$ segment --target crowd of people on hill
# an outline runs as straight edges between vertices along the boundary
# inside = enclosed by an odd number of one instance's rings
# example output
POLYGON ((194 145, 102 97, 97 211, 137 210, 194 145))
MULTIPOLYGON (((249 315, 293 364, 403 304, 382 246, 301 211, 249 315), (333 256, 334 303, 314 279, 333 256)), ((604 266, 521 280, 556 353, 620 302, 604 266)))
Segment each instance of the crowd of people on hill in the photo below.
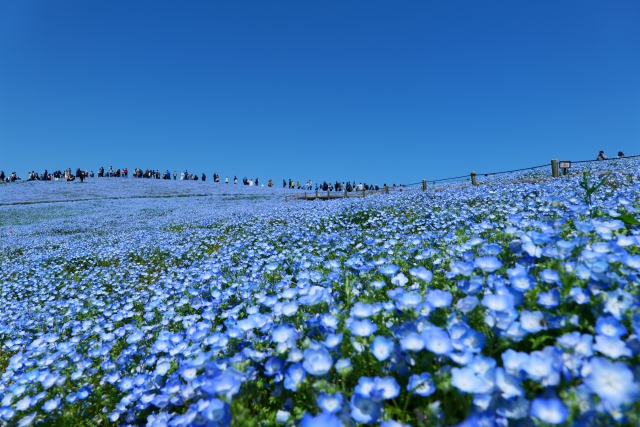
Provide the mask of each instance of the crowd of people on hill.
MULTIPOLYGON (((372 184, 360 183, 356 185, 356 181, 350 182, 341 182, 337 181, 334 183, 328 183, 325 181, 321 184, 315 184, 315 191, 345 191, 349 192, 356 191, 377 191, 381 189, 378 185, 372 184)), ((310 190, 314 190, 313 182, 310 180, 303 184, 290 179, 288 181, 283 178, 283 188, 310 190)), ((271 188, 272 182, 270 179, 269 185, 271 188)), ((382 188, 387 187, 385 183, 382 188)), ((396 188, 395 183, 392 188, 396 188)))
MULTIPOLYGON (((316 183, 315 188, 311 180, 304 183, 290 179, 283 179, 281 187, 289 189, 324 191, 377 191, 381 189, 378 185, 373 184, 350 182, 341 182, 329 183, 325 181, 321 184, 316 183)), ((84 183, 85 178, 94 177, 94 172, 84 171, 77 167, 75 173, 69 168, 63 171, 59 170, 50 173, 47 169, 41 174, 34 171, 28 173, 28 181, 73 181, 77 179, 84 183)), ((186 170, 178 175, 176 171, 172 173, 168 170, 162 173, 158 170, 148 169, 144 170, 135 168, 131 177, 138 178, 173 180, 181 180, 206 181, 207 177, 204 172, 200 176, 190 173, 186 170)), ((97 177, 117 177, 128 178, 129 174, 128 168, 114 169, 111 165, 106 172, 103 166, 98 169, 97 177)), ((0 182, 15 182, 22 179, 14 172, 6 176, 4 171, 0 171, 0 182)), ((259 178, 252 179, 245 177, 241 180, 243 185, 254 186, 259 186, 259 178)), ((596 161, 609 160, 604 151, 599 151, 596 161)), ((403 185, 398 186, 394 184, 389 188, 385 183, 382 188, 403 189, 403 185)), ((213 181, 217 183, 221 182, 220 176, 214 172, 213 181)), ((267 183, 267 187, 274 187, 274 182, 270 179, 267 183)), ((234 175, 232 182, 237 185, 239 179, 234 175)), ((626 156, 619 150, 617 157, 621 158, 626 156)), ((224 183, 230 184, 229 178, 225 176, 224 183)))

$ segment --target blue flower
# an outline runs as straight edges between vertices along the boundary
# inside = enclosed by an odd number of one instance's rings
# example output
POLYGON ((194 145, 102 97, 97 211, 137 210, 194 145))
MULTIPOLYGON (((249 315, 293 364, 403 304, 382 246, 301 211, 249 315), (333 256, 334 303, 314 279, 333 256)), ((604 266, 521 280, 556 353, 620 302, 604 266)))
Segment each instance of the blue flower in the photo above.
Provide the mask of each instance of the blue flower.
POLYGON ((411 375, 408 382, 407 386, 407 390, 422 397, 426 397, 434 393, 436 389, 431 379, 431 375, 426 372, 419 375, 411 375))
POLYGON ((453 351, 453 347, 449 336, 446 332, 437 328, 433 328, 423 332, 421 337, 424 339, 425 347, 428 350, 438 355, 446 355, 453 351))
POLYGON ((582 305, 588 303, 590 300, 589 292, 584 289, 576 287, 575 287, 570 290, 570 291, 569 295, 573 298, 576 303, 582 305))
POLYGON ((402 350, 409 351, 419 351, 423 349, 425 345, 425 342, 419 333, 411 332, 400 339, 400 346, 402 350))
POLYGON ((295 392, 298 386, 306 376, 306 372, 301 363, 294 363, 287 368, 286 373, 284 379, 284 388, 295 392))
POLYGON ((213 398, 207 403, 209 403, 202 412, 202 414, 207 421, 209 422, 208 425, 218 426, 223 427, 227 427, 231 425, 231 418, 230 405, 217 398, 213 398))
POLYGON ((421 266, 420 267, 414 268, 409 269, 409 274, 427 283, 431 282, 433 276, 432 272, 428 270, 425 267, 421 266))
POLYGON ((544 318, 544 314, 539 311, 531 312, 527 310, 523 310, 520 314, 520 322, 522 329, 530 333, 536 333, 542 330, 546 329, 544 318))
POLYGON ((362 396, 368 397, 376 401, 392 399, 398 396, 400 391, 400 387, 395 378, 389 376, 381 378, 377 377, 373 378, 369 377, 360 377, 358 383, 353 391, 362 396))
POLYGON ((553 289, 547 292, 541 292, 538 296, 537 303, 542 306, 546 308, 553 308, 559 305, 560 299, 560 293, 557 289, 553 289))
POLYGON ((394 342, 382 336, 376 336, 372 342, 370 347, 373 355, 379 361, 384 361, 388 359, 392 353, 394 348, 394 342))
POLYGON ((595 357, 590 360, 590 367, 591 371, 584 380, 584 384, 594 393, 614 409, 618 408, 623 404, 631 403, 640 396, 640 385, 634 381, 634 377, 633 373, 626 364, 619 362, 611 362, 603 358, 595 357))
POLYGON ((543 398, 537 398, 532 401, 530 409, 530 414, 535 417, 546 423, 554 425, 563 424, 566 420, 569 414, 569 410, 565 406, 562 401, 556 398, 547 399, 543 398))
POLYGON ((598 334, 613 338, 619 338, 626 334, 627 330, 625 326, 620 323, 616 318, 612 316, 602 317, 597 318, 595 329, 598 334))
POLYGON ((593 349, 613 359, 617 359, 623 356, 631 357, 632 355, 631 349, 626 346, 626 343, 618 338, 606 336, 598 335, 595 338, 596 343, 593 345, 593 349))
POLYGON ((324 412, 331 413, 335 413, 339 412, 342 408, 343 402, 343 397, 341 393, 329 394, 324 393, 320 393, 316 401, 317 406, 324 412))
MULTIPOLYGON (((350 404, 351 416, 356 422, 364 424, 372 424, 377 421, 382 406, 380 402, 364 397, 357 393, 354 393, 351 398, 350 404)), ((317 425, 320 427, 327 427, 323 425, 323 426, 317 425)))
POLYGON ((284 361, 281 359, 276 357, 272 357, 266 362, 265 367, 265 375, 270 376, 277 375, 275 374, 280 374, 282 370, 284 367, 284 361))
POLYGON ((324 412, 314 417, 312 414, 307 413, 302 417, 300 427, 342 427, 342 423, 338 417, 331 413, 324 412))
POLYGON ((304 357, 303 368, 311 375, 318 376, 326 374, 331 368, 333 364, 333 359, 327 350, 323 347, 319 347, 317 348, 309 348, 304 351, 304 357))
POLYGON ((451 385, 455 387, 462 392, 474 394, 482 391, 484 387, 483 381, 477 377, 473 369, 468 367, 462 368, 451 368, 451 385))
POLYGON ((401 268, 395 265, 391 264, 384 267, 379 268, 378 271, 382 274, 386 276, 391 277, 395 275, 400 269, 401 268))
POLYGON ((451 304, 452 300, 452 296, 450 292, 437 289, 428 292, 426 296, 426 300, 432 307, 436 308, 447 307, 451 304))
POLYGON ((356 302, 351 310, 351 315, 361 319, 370 317, 374 314, 373 305, 360 302, 356 302))
POLYGON ((479 301, 477 297, 473 296, 469 296, 459 299, 455 306, 458 310, 463 313, 469 313, 478 305, 479 301))
POLYGON ((364 337, 367 337, 371 335, 376 332, 378 328, 376 324, 367 319, 362 320, 353 320, 350 325, 349 329, 353 335, 364 337))
POLYGON ((502 262, 494 256, 486 256, 484 257, 479 257, 474 260, 475 267, 479 268, 485 272, 491 273, 497 270, 502 266, 502 262))

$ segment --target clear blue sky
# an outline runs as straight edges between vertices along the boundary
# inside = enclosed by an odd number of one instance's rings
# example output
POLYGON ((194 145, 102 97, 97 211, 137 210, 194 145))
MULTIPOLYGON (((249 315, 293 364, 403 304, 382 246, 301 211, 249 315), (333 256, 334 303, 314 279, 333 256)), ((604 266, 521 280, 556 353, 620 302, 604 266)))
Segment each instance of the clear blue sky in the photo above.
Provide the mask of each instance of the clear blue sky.
POLYGON ((99 166, 185 170, 201 173, 266 179, 328 180, 408 183, 464 174, 474 169, 481 173, 548 163, 552 157, 575 160, 595 157, 601 148, 611 155, 619 150, 640 155, 640 2, 634 1, 324 1, 22 1, 0 2, 0 168, 7 172, 80 167, 96 171, 99 166))

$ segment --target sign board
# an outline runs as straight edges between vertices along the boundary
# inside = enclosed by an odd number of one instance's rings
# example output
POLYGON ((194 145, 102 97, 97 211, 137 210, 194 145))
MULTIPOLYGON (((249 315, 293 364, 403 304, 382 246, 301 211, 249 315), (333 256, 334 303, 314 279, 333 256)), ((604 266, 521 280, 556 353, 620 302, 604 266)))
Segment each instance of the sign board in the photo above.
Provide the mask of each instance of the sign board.
POLYGON ((559 164, 559 168, 571 168, 571 161, 560 161, 559 164))

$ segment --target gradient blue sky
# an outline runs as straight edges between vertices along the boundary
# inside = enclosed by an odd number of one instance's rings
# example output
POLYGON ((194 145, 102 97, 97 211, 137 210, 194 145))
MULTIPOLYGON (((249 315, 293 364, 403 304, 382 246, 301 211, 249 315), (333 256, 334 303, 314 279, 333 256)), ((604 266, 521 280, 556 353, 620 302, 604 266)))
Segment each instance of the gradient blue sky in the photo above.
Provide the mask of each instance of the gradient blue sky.
POLYGON ((596 157, 598 150, 640 155, 640 2, 634 1, 312 1, 24 1, 0 1, 0 168, 7 172, 80 167, 96 171, 99 166, 185 170, 201 173, 266 179, 327 180, 410 183, 464 174, 474 169, 481 173, 548 163, 552 157, 575 160, 596 157))

